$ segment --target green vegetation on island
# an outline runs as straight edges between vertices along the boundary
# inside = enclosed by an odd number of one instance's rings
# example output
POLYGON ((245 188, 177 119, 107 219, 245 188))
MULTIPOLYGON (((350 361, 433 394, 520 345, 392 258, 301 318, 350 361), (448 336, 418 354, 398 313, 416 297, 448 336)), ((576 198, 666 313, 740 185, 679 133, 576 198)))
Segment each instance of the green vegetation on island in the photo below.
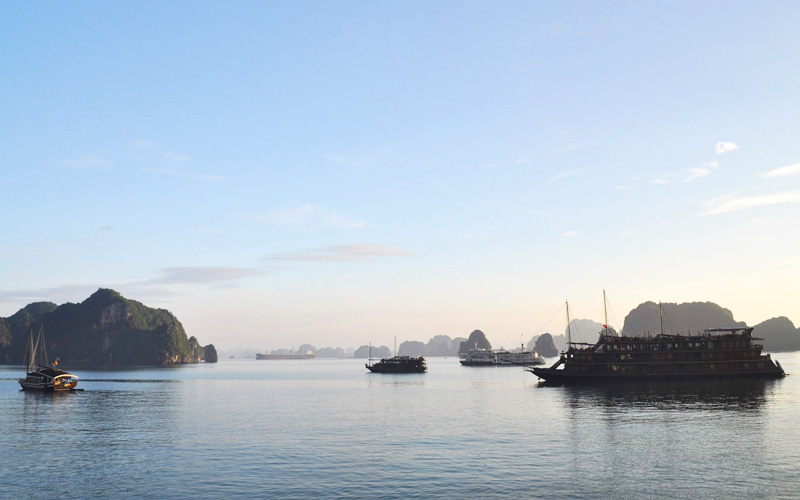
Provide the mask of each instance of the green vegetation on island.
POLYGON ((69 303, 58 306, 47 301, 30 304, 8 318, 0 318, 0 360, 6 363, 22 363, 29 332, 38 330, 40 325, 44 325, 48 353, 51 360, 58 358, 65 364, 160 365, 195 363, 200 361, 217 362, 217 353, 213 345, 201 346, 195 337, 187 337, 182 325, 174 315, 167 310, 148 307, 139 302, 125 298, 116 291, 102 288, 79 304, 69 303))

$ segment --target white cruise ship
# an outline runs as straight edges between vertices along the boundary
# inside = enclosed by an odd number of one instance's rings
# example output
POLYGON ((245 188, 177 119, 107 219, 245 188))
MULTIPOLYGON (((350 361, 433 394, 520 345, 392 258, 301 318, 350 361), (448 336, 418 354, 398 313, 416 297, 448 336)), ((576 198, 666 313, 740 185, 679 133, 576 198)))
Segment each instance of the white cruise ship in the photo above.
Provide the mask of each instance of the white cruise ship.
POLYGON ((531 350, 526 350, 524 348, 520 351, 474 349, 465 354, 460 354, 460 363, 465 366, 512 366, 517 365, 526 366, 546 364, 546 359, 531 350))

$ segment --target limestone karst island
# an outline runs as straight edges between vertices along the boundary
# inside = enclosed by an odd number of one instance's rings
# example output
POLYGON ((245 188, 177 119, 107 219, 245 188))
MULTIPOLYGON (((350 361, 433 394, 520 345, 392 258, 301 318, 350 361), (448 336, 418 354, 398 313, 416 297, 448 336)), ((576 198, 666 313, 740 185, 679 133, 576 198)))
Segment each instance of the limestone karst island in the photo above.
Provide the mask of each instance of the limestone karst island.
POLYGON ((217 361, 217 352, 213 345, 202 346, 194 336, 188 338, 180 321, 168 310, 151 308, 139 302, 127 299, 114 290, 101 288, 81 303, 67 303, 59 305, 49 302, 38 302, 27 305, 12 316, 0 319, 0 362, 11 364, 19 363, 24 358, 26 345, 31 331, 38 331, 42 325, 46 336, 48 353, 51 359, 59 358, 62 363, 77 364, 138 365, 157 366, 217 361))

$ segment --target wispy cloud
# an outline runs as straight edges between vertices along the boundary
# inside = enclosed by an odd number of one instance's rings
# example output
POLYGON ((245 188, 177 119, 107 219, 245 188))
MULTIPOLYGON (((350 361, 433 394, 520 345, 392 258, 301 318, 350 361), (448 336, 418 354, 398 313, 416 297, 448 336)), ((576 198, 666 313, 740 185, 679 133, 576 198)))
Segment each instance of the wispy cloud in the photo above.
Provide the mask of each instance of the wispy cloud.
POLYGON ((800 174, 800 164, 795 164, 777 168, 761 174, 762 177, 769 178, 782 178, 791 177, 800 174))
POLYGON ((410 255, 413 253, 382 245, 360 243, 362 244, 355 244, 332 246, 325 247, 294 252, 273 254, 268 257, 268 260, 289 261, 341 262, 364 261, 373 260, 377 257, 405 255, 410 255))
POLYGON ((624 185, 614 186, 613 190, 630 190, 633 188, 630 186, 624 185))
POLYGON ((335 210, 329 209, 311 204, 305 204, 293 208, 268 212, 264 214, 251 214, 246 216, 252 219, 264 221, 272 225, 283 227, 287 229, 302 231, 330 228, 345 229, 358 229, 366 227, 366 223, 360 220, 344 216, 335 210))
POLYGON ((95 229, 95 231, 102 232, 106 232, 111 231, 115 229, 115 226, 109 225, 103 225, 105 226, 100 226, 95 229))
POLYGON ((539 216, 545 213, 543 210, 537 209, 519 209, 517 210, 508 210, 507 213, 515 215, 535 216, 539 216))
POLYGON ((572 230, 562 233, 562 237, 573 238, 579 235, 579 231, 575 230, 572 230))
POLYGON ((734 151, 739 149, 739 146, 734 143, 730 142, 718 142, 716 145, 716 152, 719 156, 728 152, 734 151))
POLYGON ((71 159, 60 160, 59 165, 77 168, 102 168, 110 165, 110 161, 104 157, 91 155, 81 155, 71 159))
POLYGON ((704 210, 697 215, 701 216, 716 215, 756 207, 783 204, 793 204, 800 203, 800 191, 792 190, 769 194, 752 196, 726 195, 714 198, 708 201, 703 204, 704 210))
POLYGON ((220 175, 197 172, 187 171, 179 169, 165 168, 152 168, 146 167, 141 169, 141 171, 146 172, 177 177, 187 178, 195 180, 206 181, 221 182, 230 181, 228 177, 220 175))
POLYGON ((151 150, 155 149, 159 146, 157 143, 149 139, 140 138, 133 141, 131 143, 132 146, 138 149, 151 150))
POLYGON ((161 277, 148 280, 147 283, 167 285, 194 284, 216 284, 236 282, 243 279, 261 276, 270 273, 270 269, 245 268, 233 267, 218 267, 186 266, 184 267, 172 267, 159 270, 161 277))
POLYGON ((663 173, 648 181, 652 184, 666 185, 675 182, 692 182, 696 180, 710 177, 719 166, 717 161, 712 160, 704 163, 701 167, 695 167, 678 171, 663 173))
POLYGON ((710 169, 704 168, 691 168, 688 175, 683 178, 682 182, 690 182, 702 178, 709 177, 712 173, 710 169))
POLYGON ((0 303, 24 303, 36 301, 49 301, 57 303, 71 302, 79 302, 88 297, 100 287, 113 289, 119 291, 128 298, 135 300, 152 299, 161 300, 180 294, 173 286, 178 285, 186 286, 225 287, 229 288, 236 287, 243 280, 269 274, 286 266, 276 265, 262 268, 218 267, 190 266, 165 268, 158 271, 159 277, 119 283, 96 283, 70 284, 19 290, 0 290, 0 303))
POLYGON ((179 163, 188 162, 191 158, 187 155, 182 153, 172 152, 165 152, 164 157, 167 161, 175 163, 179 163))
POLYGON ((390 146, 377 146, 379 147, 359 148, 349 151, 331 151, 322 155, 323 160, 335 165, 357 169, 365 169, 384 164, 395 156, 395 150, 390 146))
POLYGON ((546 154, 555 155, 564 153, 582 148, 588 146, 592 144, 591 142, 583 142, 579 143, 573 143, 559 149, 550 151, 546 154))
POLYGON ((774 261, 774 265, 779 266, 794 264, 800 264, 800 256, 795 256, 775 262, 774 261))
POLYGON ((154 141, 149 139, 140 138, 131 142, 131 145, 140 152, 135 158, 140 161, 172 164, 177 163, 185 163, 191 161, 191 157, 187 154, 170 150, 154 141))
POLYGON ((495 168, 501 166, 501 164, 499 163, 489 163, 484 166, 484 168, 489 169, 495 168))
POLYGON ((0 290, 0 302, 23 302, 46 301, 60 303, 78 300, 87 297, 97 289, 97 286, 84 284, 68 284, 57 286, 18 290, 0 290))
POLYGON ((549 181, 552 182, 562 179, 579 175, 584 169, 569 169, 558 172, 554 174, 550 177, 549 181))

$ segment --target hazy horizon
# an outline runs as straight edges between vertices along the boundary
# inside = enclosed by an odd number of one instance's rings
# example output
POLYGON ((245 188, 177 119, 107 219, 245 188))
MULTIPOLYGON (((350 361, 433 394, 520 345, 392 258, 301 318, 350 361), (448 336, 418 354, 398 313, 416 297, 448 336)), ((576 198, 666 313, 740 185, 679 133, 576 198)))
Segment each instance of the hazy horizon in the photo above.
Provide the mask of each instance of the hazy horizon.
POLYGON ((642 302, 715 302, 749 325, 783 315, 799 326, 800 232, 800 180, 798 64, 800 3, 651 2, 637 3, 553 2, 245 3, 145 3, 0 4, 4 61, 2 135, 4 188, 0 316, 7 317, 32 301, 81 302, 99 287, 113 288, 132 300, 171 311, 202 344, 279 349, 305 342, 320 347, 392 346, 393 338, 426 341, 437 334, 463 338, 478 328, 497 346, 511 347, 539 333, 563 331, 564 317, 553 316, 567 299, 574 317, 603 322, 602 289, 608 291, 611 325, 620 330, 626 314, 642 302))

